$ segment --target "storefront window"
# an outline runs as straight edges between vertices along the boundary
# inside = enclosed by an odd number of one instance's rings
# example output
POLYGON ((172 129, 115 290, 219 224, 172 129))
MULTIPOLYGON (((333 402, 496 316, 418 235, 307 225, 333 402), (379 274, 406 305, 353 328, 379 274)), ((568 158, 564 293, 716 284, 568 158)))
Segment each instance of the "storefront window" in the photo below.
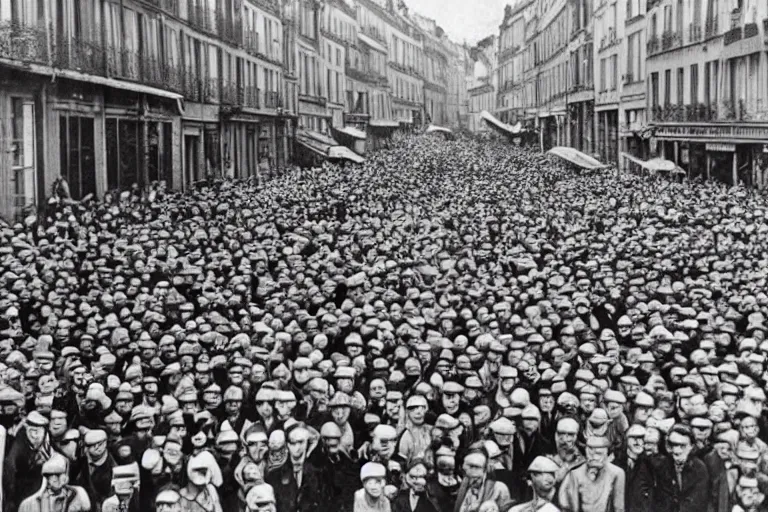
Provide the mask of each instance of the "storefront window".
POLYGON ((60 164, 61 174, 67 182, 72 199, 78 200, 87 195, 96 193, 94 150, 94 118, 74 116, 67 114, 62 114, 59 119, 60 134, 60 164))

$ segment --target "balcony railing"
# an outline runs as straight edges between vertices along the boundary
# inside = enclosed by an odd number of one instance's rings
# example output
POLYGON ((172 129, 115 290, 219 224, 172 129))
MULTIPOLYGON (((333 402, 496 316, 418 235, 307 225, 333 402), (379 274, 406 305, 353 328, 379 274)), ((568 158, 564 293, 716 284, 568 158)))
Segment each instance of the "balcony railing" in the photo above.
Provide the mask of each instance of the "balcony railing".
POLYGON ((269 109, 273 109, 282 106, 279 92, 273 91, 266 91, 265 94, 265 108, 269 109))
POLYGON ((223 12, 217 11, 216 16, 216 30, 220 38, 227 42, 237 45, 241 44, 242 40, 242 24, 226 18, 223 12))
POLYGON ((360 26, 360 32, 374 39, 386 47, 388 46, 388 43, 384 34, 383 34, 376 28, 372 26, 360 26))
POLYGON ((0 56, 6 58, 29 63, 48 64, 49 58, 46 33, 46 29, 35 26, 28 26, 20 24, 4 22, 0 24, 0 56))
POLYGON ((215 26, 213 12, 205 8, 201 5, 194 5, 188 11, 188 22, 194 27, 204 32, 215 33, 215 26))
POLYGON ((251 55, 256 56, 259 52, 259 36, 257 32, 252 30, 248 30, 250 31, 245 31, 244 36, 243 45, 246 51, 251 55))
POLYGON ((702 38, 702 26, 698 23, 691 23, 689 27, 689 39, 692 43, 700 41, 702 38))
POLYGON ((239 106, 243 104, 243 100, 242 95, 237 85, 233 83, 229 82, 230 83, 223 83, 221 87, 221 104, 226 105, 239 106))
POLYGON ((656 36, 652 36, 647 43, 647 51, 648 55, 652 55, 659 52, 661 48, 661 43, 660 39, 656 36))
POLYGON ((185 70, 181 72, 182 80, 182 85, 183 93, 187 100, 195 102, 200 102, 201 98, 202 83, 195 73, 190 70, 185 70))
POLYGON ((709 122, 717 120, 717 109, 716 105, 697 104, 693 105, 691 104, 685 105, 671 104, 663 106, 656 106, 652 108, 652 117, 655 122, 709 122))
POLYGON ((203 100, 207 103, 211 103, 218 102, 219 98, 219 83, 218 78, 209 77, 202 80, 203 92, 203 100))
POLYGON ((756 23, 748 23, 744 25, 743 34, 743 38, 746 39, 757 36, 759 33, 758 27, 756 23))
POLYGON ((242 88, 243 90, 243 106, 251 108, 260 108, 260 103, 259 99, 260 91, 258 87, 252 86, 247 86, 242 88))
POLYGON ((745 102, 742 100, 735 101, 731 100, 723 100, 723 117, 725 120, 736 121, 743 121, 747 116, 747 112, 745 102))
POLYGON ((725 46, 733 43, 742 39, 742 27, 735 27, 725 33, 723 42, 725 46))
POLYGON ((165 11, 178 17, 180 12, 179 6, 180 0, 147 0, 148 2, 165 11))
POLYGON ((62 37, 57 40, 54 50, 53 65, 58 68, 73 70, 88 74, 105 76, 105 64, 106 54, 104 48, 101 44, 79 38, 66 38, 62 37))
POLYGON ((706 20, 705 29, 705 38, 710 38, 719 35, 719 28, 718 17, 706 20))
POLYGON ((662 36, 662 50, 664 51, 669 50, 676 47, 680 45, 680 34, 676 32, 670 31, 666 31, 662 36))

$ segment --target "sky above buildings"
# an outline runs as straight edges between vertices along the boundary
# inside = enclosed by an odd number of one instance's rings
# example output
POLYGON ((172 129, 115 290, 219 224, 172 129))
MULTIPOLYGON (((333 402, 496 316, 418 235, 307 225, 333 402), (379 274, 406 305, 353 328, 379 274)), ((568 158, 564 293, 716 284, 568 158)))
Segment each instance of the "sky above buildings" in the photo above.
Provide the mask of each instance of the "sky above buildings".
POLYGON ((406 6, 424 16, 435 19, 438 25, 442 27, 454 42, 473 44, 492 34, 498 35, 498 28, 503 18, 504 6, 508 3, 512 3, 511 0, 406 0, 406 6))

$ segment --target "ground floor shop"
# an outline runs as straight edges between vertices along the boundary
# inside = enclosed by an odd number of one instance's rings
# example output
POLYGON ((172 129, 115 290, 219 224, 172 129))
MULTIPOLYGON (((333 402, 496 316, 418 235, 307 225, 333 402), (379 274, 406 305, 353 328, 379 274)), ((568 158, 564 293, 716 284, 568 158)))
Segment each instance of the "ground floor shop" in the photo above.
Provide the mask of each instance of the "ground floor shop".
POLYGON ((90 195, 101 197, 107 192, 132 188, 142 189, 155 182, 164 182, 167 187, 180 190, 212 177, 248 178, 254 176, 268 176, 286 167, 293 157, 293 138, 296 126, 296 118, 257 113, 225 113, 216 105, 180 101, 182 97, 174 93, 138 84, 109 80, 107 85, 7 70, 2 70, 5 74, 0 90, 0 133, 6 134, 7 150, 0 153, 0 216, 9 219, 17 218, 41 204, 52 194, 54 184, 65 179, 71 199, 80 200, 90 195))
POLYGON ((560 114, 546 114, 544 115, 539 115, 539 124, 540 144, 542 151, 546 151, 556 146, 561 146, 566 145, 565 116, 560 114))
POLYGON ((605 110, 601 110, 597 112, 597 125, 596 129, 597 151, 600 161, 607 164, 617 164, 619 159, 618 157, 619 147, 619 132, 618 107, 605 110))
POLYGON ((586 154, 591 154, 595 153, 594 120, 594 101, 579 101, 568 104, 568 146, 572 147, 586 154))
POLYGON ((731 185, 740 185, 762 189, 768 185, 768 124, 754 123, 731 124, 727 123, 664 123, 653 126, 654 137, 650 140, 650 152, 678 164, 690 179, 715 180, 731 185))

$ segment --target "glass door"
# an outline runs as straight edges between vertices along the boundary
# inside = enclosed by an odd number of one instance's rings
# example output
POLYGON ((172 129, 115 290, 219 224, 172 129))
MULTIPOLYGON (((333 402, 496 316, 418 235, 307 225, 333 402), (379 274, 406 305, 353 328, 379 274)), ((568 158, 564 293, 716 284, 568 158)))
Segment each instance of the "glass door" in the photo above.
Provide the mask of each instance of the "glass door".
POLYGON ((8 181, 5 187, 7 197, 5 202, 8 214, 12 216, 20 216, 26 207, 35 207, 36 201, 36 134, 34 101, 30 98, 11 96, 8 101, 9 115, 5 117, 10 125, 7 132, 9 135, 10 173, 7 177, 8 181))

